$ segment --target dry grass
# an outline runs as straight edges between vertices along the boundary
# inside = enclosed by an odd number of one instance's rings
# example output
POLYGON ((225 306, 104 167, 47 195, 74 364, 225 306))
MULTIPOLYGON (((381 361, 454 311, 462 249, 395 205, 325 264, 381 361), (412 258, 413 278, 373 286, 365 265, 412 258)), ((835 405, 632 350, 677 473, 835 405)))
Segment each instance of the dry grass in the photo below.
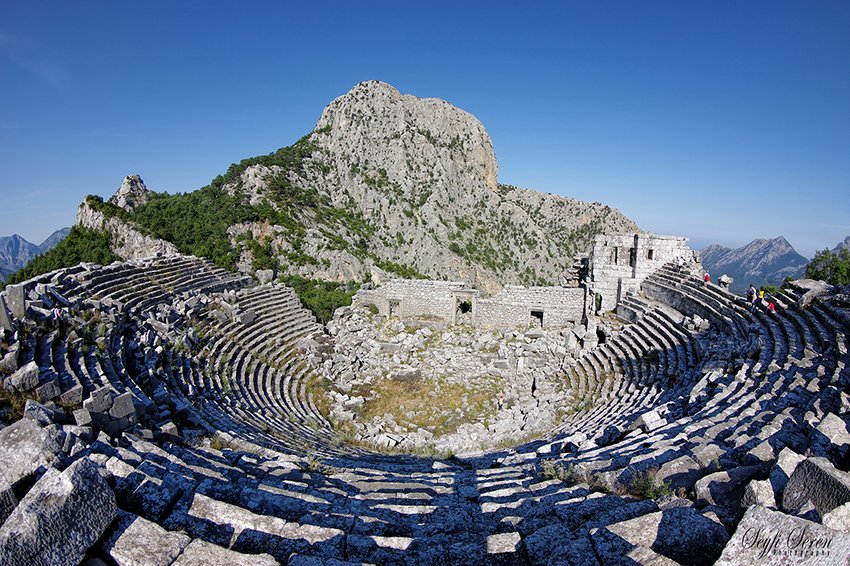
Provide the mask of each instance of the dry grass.
POLYGON ((498 378, 477 378, 468 385, 447 382, 444 376, 433 380, 420 378, 406 379, 394 379, 385 377, 352 391, 352 396, 361 395, 367 400, 359 409, 357 417, 361 423, 387 414, 392 415, 397 423, 408 430, 424 429, 438 436, 455 432, 461 424, 492 417, 496 410, 494 402, 500 390, 498 378), (413 413, 412 417, 407 417, 408 413, 413 413))
POLYGON ((23 415, 23 411, 27 399, 31 397, 21 393, 14 393, 6 390, 0 385, 0 418, 10 423, 21 419, 23 415))

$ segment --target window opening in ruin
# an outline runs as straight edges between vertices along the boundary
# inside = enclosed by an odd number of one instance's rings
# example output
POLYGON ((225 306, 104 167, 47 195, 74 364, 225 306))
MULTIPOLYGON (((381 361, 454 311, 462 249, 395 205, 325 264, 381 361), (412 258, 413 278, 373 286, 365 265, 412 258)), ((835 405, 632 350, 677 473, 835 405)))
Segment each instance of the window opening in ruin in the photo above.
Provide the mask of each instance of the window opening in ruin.
POLYGON ((613 266, 618 264, 618 248, 614 247, 612 251, 612 257, 611 257, 613 266))
POLYGON ((530 321, 531 325, 542 328, 543 326, 543 314, 544 314, 542 310, 531 310, 531 317, 530 321))
POLYGON ((647 259, 649 260, 653 260, 654 258, 654 251, 653 249, 649 249, 647 253, 647 259))
POLYGON ((629 251, 629 266, 631 267, 635 267, 636 261, 636 248, 630 248, 629 251))
POLYGON ((472 306, 470 301, 461 301, 458 305, 458 313, 461 314, 465 314, 471 312, 472 306))

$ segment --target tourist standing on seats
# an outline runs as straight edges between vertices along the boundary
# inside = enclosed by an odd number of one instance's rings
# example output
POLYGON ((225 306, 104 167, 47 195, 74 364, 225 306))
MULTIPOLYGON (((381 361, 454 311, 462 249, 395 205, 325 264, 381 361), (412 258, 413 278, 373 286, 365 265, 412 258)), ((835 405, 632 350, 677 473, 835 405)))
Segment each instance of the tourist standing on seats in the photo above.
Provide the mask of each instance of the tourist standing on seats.
POLYGON ((704 283, 707 285, 710 281, 710 275, 708 271, 706 270, 704 274, 704 283))

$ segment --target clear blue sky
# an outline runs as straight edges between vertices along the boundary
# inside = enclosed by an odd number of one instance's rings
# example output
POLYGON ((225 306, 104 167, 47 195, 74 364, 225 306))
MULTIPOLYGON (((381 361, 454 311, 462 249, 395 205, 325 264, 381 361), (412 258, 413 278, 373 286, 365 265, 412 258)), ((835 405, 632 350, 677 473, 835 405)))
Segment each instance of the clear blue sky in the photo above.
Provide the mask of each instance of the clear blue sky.
POLYGON ((380 79, 409 94, 442 98, 480 118, 492 138, 499 163, 499 182, 613 205, 654 233, 689 235, 695 248, 714 242, 739 247, 754 238, 784 235, 804 256, 837 243, 850 233, 850 3, 846 0, 807 2, 752 1, 494 2, 395 2, 54 1, 0 2, 0 235, 18 233, 37 244, 57 228, 73 224, 76 207, 86 194, 112 195, 126 174, 139 173, 153 191, 186 192, 205 185, 232 162, 287 146, 312 129, 326 104, 362 80, 380 79))

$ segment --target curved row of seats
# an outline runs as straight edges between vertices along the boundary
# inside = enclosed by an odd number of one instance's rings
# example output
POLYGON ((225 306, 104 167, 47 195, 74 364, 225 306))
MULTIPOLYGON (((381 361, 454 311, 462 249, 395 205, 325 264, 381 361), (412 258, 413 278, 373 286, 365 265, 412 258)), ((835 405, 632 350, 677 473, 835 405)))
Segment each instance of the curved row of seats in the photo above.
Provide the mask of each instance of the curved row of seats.
MULTIPOLYGON (((21 338, 24 361, 37 361, 44 381, 56 379, 61 396, 87 398, 102 387, 130 393, 147 423, 163 423, 181 413, 180 426, 202 429, 214 442, 180 442, 179 436, 141 437, 142 431, 124 433, 116 447, 97 441, 84 453, 105 467, 123 513, 152 522, 147 528, 163 537, 178 532, 224 551, 249 555, 268 554, 280 563, 311 563, 307 557, 373 563, 549 562, 578 557, 595 561, 598 528, 659 511, 658 503, 546 478, 540 471, 547 460, 601 474, 610 484, 652 467, 677 487, 688 489, 717 462, 723 468, 763 461, 799 439, 795 434, 834 409, 834 392, 848 383, 847 314, 841 306, 819 301, 798 309, 799 293, 789 289, 778 295, 776 315, 760 307, 753 312, 738 298, 668 266, 647 280, 640 293, 623 298, 619 313, 626 324, 575 360, 563 377, 577 404, 560 426, 545 438, 511 450, 461 460, 437 461, 410 456, 377 454, 342 444, 310 396, 312 375, 299 342, 322 331, 291 290, 279 285, 253 286, 196 258, 174 257, 74 271, 60 290, 72 303, 102 310, 103 335, 69 332, 46 323, 21 338), (172 347, 157 352, 143 323, 148 314, 192 294, 226 291, 190 323, 200 338, 191 352, 172 347), (695 314, 710 322, 707 332, 685 325, 695 314), (149 372, 152 360, 163 369, 152 378, 149 372)), ((132 536, 115 522, 110 537, 132 536)), ((233 561, 260 560, 232 554, 233 561)))

